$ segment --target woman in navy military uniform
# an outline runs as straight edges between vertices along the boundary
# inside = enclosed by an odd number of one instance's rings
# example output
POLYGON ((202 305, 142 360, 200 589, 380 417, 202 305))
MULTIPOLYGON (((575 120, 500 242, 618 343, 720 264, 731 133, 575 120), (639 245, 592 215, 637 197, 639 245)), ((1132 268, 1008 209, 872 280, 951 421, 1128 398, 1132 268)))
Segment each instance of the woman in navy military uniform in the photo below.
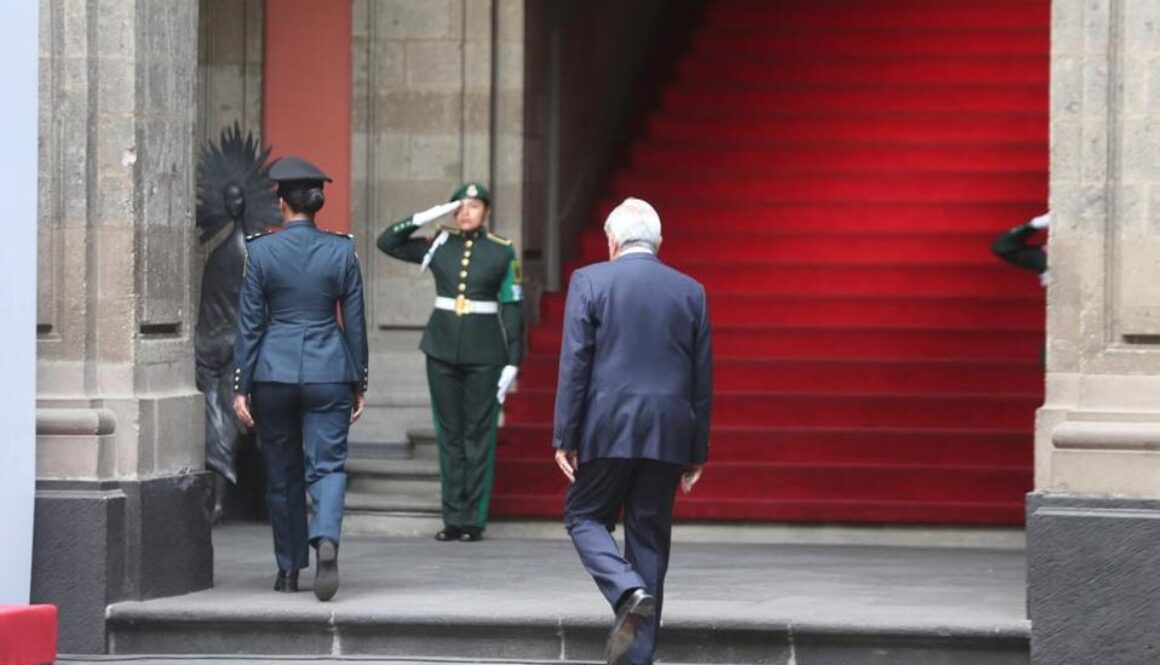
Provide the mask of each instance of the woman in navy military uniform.
POLYGON ((437 296, 419 348, 427 355, 427 371, 439 452, 444 528, 435 535, 437 541, 479 541, 487 523, 493 476, 497 424, 502 402, 515 381, 523 350, 522 288, 519 262, 511 242, 490 232, 485 225, 490 212, 490 194, 481 183, 467 183, 454 192, 449 202, 415 214, 391 226, 378 237, 378 247, 390 256, 429 268, 434 276, 437 296), (440 227, 432 239, 411 237, 420 227, 455 211, 455 225, 440 227))
POLYGON ((308 161, 288 156, 273 163, 268 174, 277 184, 284 230, 275 234, 258 234, 247 237, 247 254, 240 298, 238 332, 235 350, 235 412, 244 425, 257 428, 267 471, 267 499, 278 571, 274 589, 278 591, 298 591, 298 570, 309 566, 308 546, 316 547, 315 596, 328 601, 338 590, 337 557, 347 479, 344 471, 349 427, 362 414, 368 377, 368 355, 362 278, 352 236, 322 231, 315 226, 314 217, 324 204, 323 183, 331 179, 308 161), (308 527, 305 493, 310 492, 315 514, 308 527))

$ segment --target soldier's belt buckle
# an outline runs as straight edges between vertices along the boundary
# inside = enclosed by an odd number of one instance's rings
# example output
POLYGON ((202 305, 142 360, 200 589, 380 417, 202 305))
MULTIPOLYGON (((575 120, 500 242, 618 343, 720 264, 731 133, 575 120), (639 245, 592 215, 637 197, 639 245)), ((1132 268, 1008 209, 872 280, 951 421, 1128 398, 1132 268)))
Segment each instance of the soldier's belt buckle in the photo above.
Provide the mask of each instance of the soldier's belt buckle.
POLYGON ((462 295, 458 295, 455 301, 455 306, 454 310, 457 316, 463 316, 470 313, 471 307, 471 301, 467 299, 462 295))

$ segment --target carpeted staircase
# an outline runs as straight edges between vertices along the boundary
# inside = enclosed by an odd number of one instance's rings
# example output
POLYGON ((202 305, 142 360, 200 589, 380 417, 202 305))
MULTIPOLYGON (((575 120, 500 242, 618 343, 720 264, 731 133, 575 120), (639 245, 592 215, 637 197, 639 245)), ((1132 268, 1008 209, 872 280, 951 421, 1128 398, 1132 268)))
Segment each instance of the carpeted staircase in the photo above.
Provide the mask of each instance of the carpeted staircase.
MULTIPOLYGON (((721 0, 711 3, 657 109, 608 183, 608 193, 579 242, 574 267, 607 259, 600 225, 611 206, 630 194, 653 202, 665 224, 662 259, 702 281, 709 291, 716 350, 716 386, 710 467, 694 494, 677 501, 682 518, 717 520, 963 524, 1020 524, 1031 480, 1034 409, 1041 403, 1044 296, 1035 276, 1002 264, 989 253, 996 234, 1044 210, 1047 194, 1049 0, 721 0)), ((551 460, 550 437, 563 293, 547 295, 516 393, 508 402, 500 438, 493 513, 498 516, 559 516, 564 482, 551 460)))

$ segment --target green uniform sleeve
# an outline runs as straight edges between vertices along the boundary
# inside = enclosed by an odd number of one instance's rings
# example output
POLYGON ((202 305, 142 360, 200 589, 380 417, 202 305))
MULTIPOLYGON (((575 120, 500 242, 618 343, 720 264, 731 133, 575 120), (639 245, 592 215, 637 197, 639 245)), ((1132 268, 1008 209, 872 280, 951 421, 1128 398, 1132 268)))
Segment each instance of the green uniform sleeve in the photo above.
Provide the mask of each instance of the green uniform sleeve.
POLYGON ((1023 224, 1013 228, 999 236, 992 245, 992 252, 1001 259, 1015 266, 1042 273, 1047 269, 1047 259, 1045 251, 1041 247, 1029 244, 1028 240, 1039 231, 1029 224, 1023 224))
POLYGON ((497 295, 497 299, 500 304, 500 315, 506 337, 508 350, 508 365, 518 366, 522 359, 524 342, 523 294, 522 287, 522 271, 518 260, 512 250, 506 276, 497 295))
POLYGON ((412 221, 412 217, 408 217, 387 228, 377 239, 377 245, 380 250, 394 258, 413 263, 421 263, 430 245, 429 240, 422 238, 411 238, 419 226, 412 221))

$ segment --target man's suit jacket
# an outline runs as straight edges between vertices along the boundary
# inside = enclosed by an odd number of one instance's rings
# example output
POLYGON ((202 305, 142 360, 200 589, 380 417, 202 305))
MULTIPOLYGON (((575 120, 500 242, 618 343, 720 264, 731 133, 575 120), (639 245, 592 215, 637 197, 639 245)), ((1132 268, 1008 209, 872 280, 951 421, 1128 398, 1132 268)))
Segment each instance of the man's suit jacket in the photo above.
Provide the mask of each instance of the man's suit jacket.
POLYGON ((368 379, 368 353, 362 277, 353 242, 350 236, 321 231, 309 220, 293 220, 280 233, 252 236, 248 239, 246 265, 240 296, 238 330, 235 348, 235 392, 249 394, 253 382, 302 383, 350 383, 354 388, 366 391, 368 379), (337 310, 341 304, 343 326, 338 325, 337 310))
POLYGON ((629 253, 609 262, 588 266, 573 273, 568 292, 559 367, 553 445, 558 448, 578 451, 581 462, 599 458, 646 458, 684 465, 705 463, 708 453, 712 384, 712 354, 710 325, 705 292, 700 283, 660 262, 652 253, 629 253))

